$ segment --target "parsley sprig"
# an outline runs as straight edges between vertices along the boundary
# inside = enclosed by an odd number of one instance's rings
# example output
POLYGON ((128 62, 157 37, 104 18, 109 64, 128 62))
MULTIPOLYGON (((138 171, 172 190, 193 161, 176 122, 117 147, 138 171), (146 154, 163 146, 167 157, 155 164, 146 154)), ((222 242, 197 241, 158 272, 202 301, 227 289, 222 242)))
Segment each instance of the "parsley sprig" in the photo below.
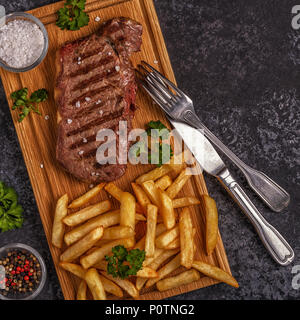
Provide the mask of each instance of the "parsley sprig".
POLYGON ((65 30, 63 29, 71 30, 73 31, 78 30, 82 27, 86 26, 89 22, 89 18, 88 14, 83 10, 85 10, 85 6, 86 0, 67 0, 63 8, 59 9, 57 13, 58 17, 56 24, 60 29, 65 30))
POLYGON ((23 218, 22 214, 23 210, 21 206, 18 203, 18 197, 14 189, 6 186, 1 180, 0 183, 0 228, 2 232, 22 227, 23 222, 23 218))
POLYGON ((28 90, 27 88, 23 88, 12 93, 11 97, 14 101, 14 103, 12 107, 12 110, 20 110, 18 122, 22 122, 27 115, 32 111, 40 116, 41 114, 38 108, 38 104, 41 102, 45 101, 48 97, 48 93, 46 89, 39 89, 35 91, 31 94, 30 98, 28 98, 28 90))
POLYGON ((131 150, 134 154, 137 157, 146 152, 148 156, 148 163, 156 164, 159 168, 163 164, 169 161, 173 155, 173 150, 170 144, 163 142, 168 139, 170 131, 160 120, 155 121, 151 121, 146 125, 146 129, 147 135, 156 141, 157 141, 158 139, 159 143, 153 145, 151 151, 148 150, 142 140, 138 142, 132 146, 131 150))
POLYGON ((108 261, 107 268, 107 272, 115 278, 119 278, 124 279, 132 275, 136 275, 137 273, 142 267, 143 262, 145 258, 145 251, 138 249, 133 249, 129 251, 123 246, 119 245, 112 248, 113 256, 105 256, 106 261, 108 261))

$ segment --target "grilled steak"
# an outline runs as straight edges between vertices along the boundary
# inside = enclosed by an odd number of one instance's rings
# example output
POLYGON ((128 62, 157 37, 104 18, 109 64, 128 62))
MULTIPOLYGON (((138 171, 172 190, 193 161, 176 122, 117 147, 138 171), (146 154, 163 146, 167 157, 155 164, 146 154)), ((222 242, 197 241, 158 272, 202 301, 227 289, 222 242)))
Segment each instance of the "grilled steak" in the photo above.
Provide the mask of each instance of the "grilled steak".
POLYGON ((117 142, 117 155, 118 157, 118 133, 119 121, 127 121, 129 131, 135 108, 136 84, 134 70, 129 58, 130 54, 139 50, 141 45, 142 26, 135 21, 125 18, 115 18, 102 25, 98 32, 84 38, 66 44, 58 50, 56 63, 57 69, 57 80, 55 96, 58 107, 58 137, 56 155, 57 159, 67 171, 79 179, 88 182, 109 181, 116 180, 125 173, 126 165, 120 164, 117 158, 116 164, 100 165, 95 158, 98 147, 104 142, 96 141, 96 135, 100 129, 111 129, 116 132, 117 142))

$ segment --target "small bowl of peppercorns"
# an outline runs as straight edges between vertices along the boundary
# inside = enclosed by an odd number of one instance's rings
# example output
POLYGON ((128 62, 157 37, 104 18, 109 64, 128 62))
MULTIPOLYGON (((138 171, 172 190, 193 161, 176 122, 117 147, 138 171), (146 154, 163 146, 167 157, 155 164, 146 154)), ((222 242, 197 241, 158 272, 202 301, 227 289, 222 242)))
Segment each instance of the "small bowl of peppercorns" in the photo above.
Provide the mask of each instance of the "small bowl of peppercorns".
POLYGON ((47 275, 46 268, 44 261, 40 254, 33 248, 27 245, 19 243, 12 243, 0 248, 0 299, 5 300, 31 300, 38 296, 44 287, 47 275))

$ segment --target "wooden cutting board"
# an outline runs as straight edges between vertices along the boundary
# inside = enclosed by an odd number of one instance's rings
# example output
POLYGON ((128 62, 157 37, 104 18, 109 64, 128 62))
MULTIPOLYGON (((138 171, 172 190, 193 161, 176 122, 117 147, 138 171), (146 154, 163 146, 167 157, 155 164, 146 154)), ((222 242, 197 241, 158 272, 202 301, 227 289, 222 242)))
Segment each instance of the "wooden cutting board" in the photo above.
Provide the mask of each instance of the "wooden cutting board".
MULTIPOLYGON (((138 21, 144 26, 142 51, 131 56, 134 65, 144 60, 155 66, 170 79, 175 82, 174 76, 154 6, 152 0, 87 0, 86 10, 90 17, 90 24, 78 31, 62 31, 55 25, 56 17, 55 12, 63 6, 63 1, 29 11, 45 24, 49 37, 49 51, 43 63, 35 69, 25 73, 18 74, 10 73, 1 68, 0 73, 10 108, 13 104, 9 96, 11 92, 26 87, 32 92, 39 88, 46 88, 50 94, 49 100, 42 105, 42 117, 32 114, 21 123, 17 123, 17 112, 11 112, 37 203, 42 222, 65 299, 74 299, 77 290, 78 280, 70 274, 58 267, 60 251, 51 245, 51 230, 56 201, 62 194, 67 193, 72 200, 89 189, 87 184, 80 182, 64 171, 58 164, 55 157, 56 137, 56 107, 53 96, 55 80, 54 60, 56 51, 64 42, 85 36, 97 30, 101 22, 94 22, 97 15, 104 21, 114 17, 122 16, 129 17, 138 21), (44 119, 47 114, 49 119, 44 119)), ((201 259, 217 266, 230 273, 230 269, 222 242, 220 237, 215 251, 210 257, 206 256, 204 248, 204 223, 203 210, 201 206, 191 207, 193 222, 197 229, 195 240, 197 247, 196 259, 201 259)), ((133 121, 133 127, 144 128, 146 123, 152 120, 160 120, 167 124, 166 119, 162 113, 143 92, 139 92, 137 99, 138 110, 133 121)), ((154 288, 141 293, 140 299, 161 299, 208 286, 218 282, 203 276, 199 281, 160 293, 154 288)), ((140 165, 134 166, 129 164, 126 174, 115 183, 124 190, 130 191, 130 182, 137 177, 152 167, 148 165, 140 165)), ((180 195, 199 195, 207 192, 203 177, 200 172, 198 176, 193 176, 182 191, 180 195)), ((103 192, 97 200, 106 199, 107 195, 103 192)))

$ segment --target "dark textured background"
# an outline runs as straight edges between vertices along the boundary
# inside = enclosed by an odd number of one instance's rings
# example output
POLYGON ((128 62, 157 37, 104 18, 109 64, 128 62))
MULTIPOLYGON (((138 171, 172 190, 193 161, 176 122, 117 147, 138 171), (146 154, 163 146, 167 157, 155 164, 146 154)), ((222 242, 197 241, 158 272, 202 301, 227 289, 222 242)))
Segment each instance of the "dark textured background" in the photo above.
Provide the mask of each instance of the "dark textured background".
MULTIPOLYGON (((250 196, 266 218, 284 235, 294 249, 296 256, 295 260, 290 266, 281 267, 273 262, 259 240, 252 227, 244 217, 238 208, 213 178, 205 176, 210 194, 216 199, 220 215, 220 229, 233 274, 241 286, 237 289, 221 284, 175 297, 180 299, 300 299, 300 291, 292 288, 292 266, 300 264, 299 155, 300 113, 299 84, 300 46, 300 31, 294 31, 291 27, 291 9, 296 1, 274 0, 239 0, 235 1, 189 0, 155 0, 155 4, 178 83, 193 99, 199 116, 207 126, 243 160, 251 166, 265 172, 287 190, 291 195, 291 205, 281 213, 273 213, 258 200, 246 185, 245 181, 234 167, 230 167, 237 178, 249 192, 250 196)), ((39 299, 63 299, 61 291, 47 244, 29 180, 3 90, 1 85, 0 90, 0 151, 0 179, 16 188, 25 211, 25 226, 19 230, 0 234, 0 245, 18 241, 31 245, 40 251, 47 263, 49 276, 47 284, 39 299)), ((23 11, 54 2, 50 0, 26 0, 14 1, 0 0, 0 4, 5 5, 8 12, 23 11)))

